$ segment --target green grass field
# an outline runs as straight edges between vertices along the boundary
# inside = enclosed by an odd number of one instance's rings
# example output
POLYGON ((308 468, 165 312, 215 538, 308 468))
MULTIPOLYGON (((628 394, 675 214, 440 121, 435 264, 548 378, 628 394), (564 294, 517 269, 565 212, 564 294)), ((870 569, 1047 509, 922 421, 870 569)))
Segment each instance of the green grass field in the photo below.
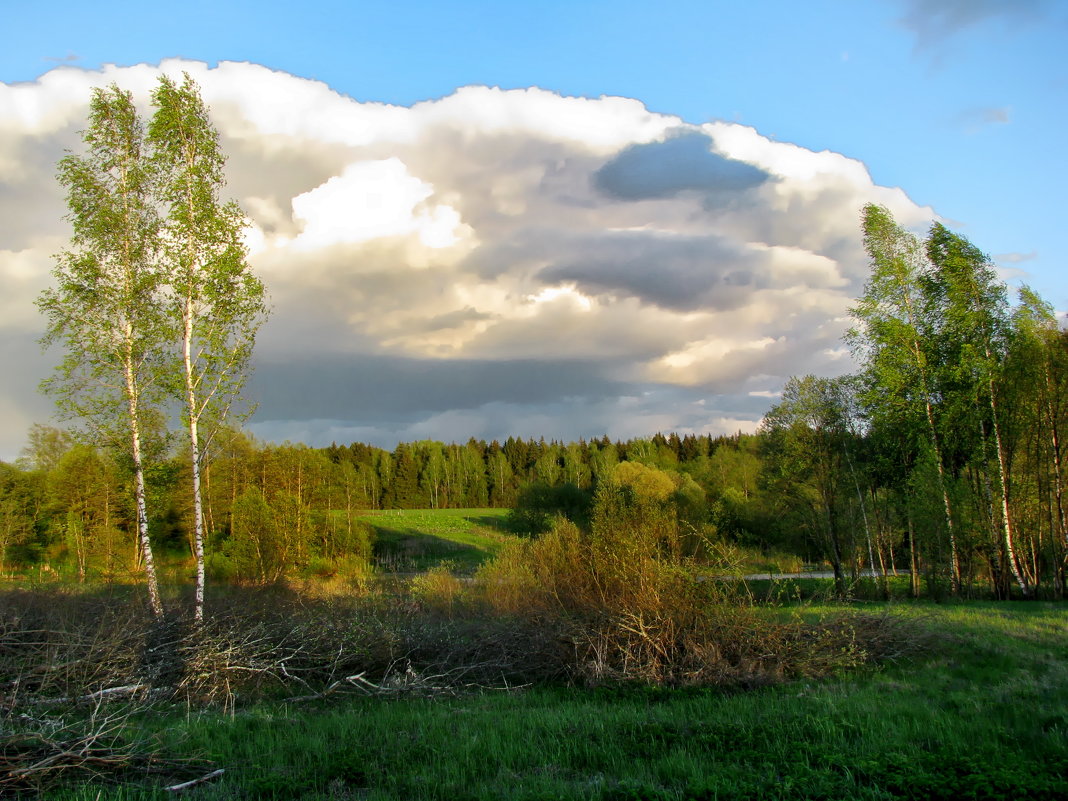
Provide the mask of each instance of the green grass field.
MULTIPOLYGON (((1037 603, 898 604, 889 610, 923 631, 924 651, 909 661, 823 680, 728 692, 713 690, 539 688, 519 691, 489 690, 451 698, 336 698, 330 702, 260 704, 228 714, 175 708, 165 717, 143 721, 171 757, 198 755, 227 773, 186 796, 201 799, 297 798, 396 801, 416 799, 598 799, 604 801, 702 801, 714 799, 1036 799, 1068 798, 1068 612, 1063 604, 1037 603)), ((172 798, 158 789, 93 785, 46 794, 53 801, 172 798)), ((822 615, 841 606, 805 607, 804 615, 822 615)))
POLYGON ((422 572, 447 561, 458 573, 471 573, 514 537, 504 528, 508 509, 486 508, 472 509, 388 510, 361 513, 360 518, 375 530, 374 554, 376 563, 385 570, 396 572, 422 572))

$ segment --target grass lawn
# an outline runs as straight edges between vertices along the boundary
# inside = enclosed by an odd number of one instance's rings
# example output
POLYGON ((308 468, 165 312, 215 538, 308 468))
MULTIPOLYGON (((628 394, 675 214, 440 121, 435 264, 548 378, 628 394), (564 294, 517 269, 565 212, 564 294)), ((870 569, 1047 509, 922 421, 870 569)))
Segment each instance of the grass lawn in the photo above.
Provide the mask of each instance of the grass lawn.
POLYGON ((363 512, 359 518, 375 529, 374 557, 378 565, 384 569, 397 572, 422 572, 448 561, 458 573, 471 573, 514 537, 504 528, 508 509, 486 508, 476 509, 387 510, 363 512))
MULTIPOLYGON (((415 799, 599 799, 603 801, 739 799, 1054 799, 1068 797, 1068 607, 1060 603, 970 603, 952 605, 900 604, 888 608, 922 630, 926 650, 910 661, 828 679, 730 692, 710 690, 540 688, 521 691, 486 691, 456 698, 341 698, 329 703, 261 704, 229 714, 178 709, 143 722, 161 738, 167 755, 200 754, 227 773, 186 796, 200 799, 295 798, 411 801, 415 799)), ((93 785, 49 793, 48 799, 141 799, 173 797, 154 789, 93 785)), ((821 615, 841 606, 804 607, 802 615, 821 615)))

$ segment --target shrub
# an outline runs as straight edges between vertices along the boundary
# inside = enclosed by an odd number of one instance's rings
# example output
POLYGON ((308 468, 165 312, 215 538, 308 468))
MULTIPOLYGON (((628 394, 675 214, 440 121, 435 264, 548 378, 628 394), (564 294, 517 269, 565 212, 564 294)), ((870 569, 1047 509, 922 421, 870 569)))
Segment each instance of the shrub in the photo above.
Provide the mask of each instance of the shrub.
POLYGON ((424 608, 451 617, 463 598, 465 587, 463 582, 452 573, 451 565, 446 562, 436 566, 414 578, 411 583, 410 588, 413 599, 424 608))
POLYGON ((819 675, 879 657, 898 648, 893 623, 884 618, 872 621, 850 618, 809 625, 799 620, 777 622, 747 606, 729 602, 725 584, 702 580, 697 564, 686 552, 667 485, 608 482, 598 487, 588 532, 561 518, 539 539, 510 545, 476 574, 474 593, 491 612, 553 632, 569 651, 566 672, 572 679, 592 684, 633 680, 655 684, 764 683, 793 677, 819 675))
POLYGON ((264 584, 278 580, 285 568, 284 553, 276 529, 275 519, 269 504, 261 492, 255 488, 249 488, 236 498, 233 506, 231 528, 231 534, 224 547, 224 552, 231 564, 235 578, 264 584))
POLYGON ((514 508, 509 512, 506 523, 509 529, 515 533, 531 536, 541 534, 550 529, 555 518, 560 517, 581 524, 585 523, 588 517, 590 504, 590 494, 573 484, 550 485, 539 482, 524 485, 520 491, 514 508))

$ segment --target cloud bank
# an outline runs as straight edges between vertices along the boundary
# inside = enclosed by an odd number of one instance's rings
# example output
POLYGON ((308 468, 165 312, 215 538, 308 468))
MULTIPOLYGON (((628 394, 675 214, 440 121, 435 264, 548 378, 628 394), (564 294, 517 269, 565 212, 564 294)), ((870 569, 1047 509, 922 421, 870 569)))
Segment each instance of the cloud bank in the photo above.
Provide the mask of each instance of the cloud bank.
POLYGON ((508 91, 473 85, 409 108, 357 101, 316 82, 250 64, 168 61, 158 65, 88 71, 62 66, 27 84, 0 85, 0 306, 0 366, 8 380, 0 396, 0 457, 15 455, 31 422, 48 419, 52 407, 32 390, 59 354, 41 354, 34 341, 43 328, 32 301, 49 280, 52 255, 65 246, 64 199, 52 176, 65 148, 78 151, 91 87, 115 82, 145 101, 159 74, 188 72, 199 82, 228 156, 228 193, 247 210, 252 263, 269 288, 274 312, 261 334, 249 393, 259 406, 250 428, 264 438, 310 442, 364 440, 391 447, 398 439, 539 436, 563 438, 640 436, 662 431, 725 433, 753 428, 788 375, 850 370, 839 337, 868 270, 859 235, 859 210, 866 201, 884 203, 905 225, 924 225, 934 214, 913 204, 901 189, 876 186, 862 163, 832 152, 813 152, 732 123, 689 124, 622 97, 573 98, 538 89, 508 91))

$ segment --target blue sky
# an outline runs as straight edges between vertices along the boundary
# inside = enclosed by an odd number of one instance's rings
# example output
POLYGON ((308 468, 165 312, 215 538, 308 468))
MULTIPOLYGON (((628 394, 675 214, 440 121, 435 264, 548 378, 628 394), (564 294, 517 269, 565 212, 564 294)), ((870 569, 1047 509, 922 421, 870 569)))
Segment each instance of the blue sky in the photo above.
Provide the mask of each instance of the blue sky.
MULTIPOLYGON (((536 87, 567 97, 617 96, 637 100, 652 112, 692 124, 737 123, 776 143, 843 155, 864 165, 876 187, 900 187, 919 208, 927 207, 992 255, 1013 282, 1025 279, 1060 310, 1068 309, 1061 198, 1068 171, 1063 142, 1068 123, 1068 3, 1052 0, 902 0, 725 3, 721 2, 336 2, 195 2, 180 4, 5 3, 6 46, 0 50, 0 83, 37 85, 57 66, 96 72, 104 63, 125 66, 179 58, 213 67, 220 62, 248 62, 327 86, 358 103, 380 102, 405 107, 449 97, 462 86, 536 87)), ((687 345, 665 346, 663 363, 636 387, 633 375, 614 374, 625 397, 652 398, 667 392, 662 407, 644 400, 645 425, 713 430, 711 423, 671 416, 669 404, 694 402, 674 395, 680 385, 727 397, 772 396, 783 376, 762 367, 766 386, 713 386, 711 378, 664 379, 664 371, 719 349, 690 337, 687 345)), ((361 353, 374 359, 439 357, 439 340, 416 343, 354 323, 348 334, 374 342, 361 353)), ((427 420, 457 411, 441 406, 391 427, 329 429, 382 440, 425 433, 451 438, 427 420)), ((580 305, 606 284, 574 266, 557 264, 543 274, 574 279, 572 284, 529 295, 543 301, 571 286, 580 305)), ((568 418, 572 395, 563 391, 524 413, 527 426, 568 418)), ((608 384, 583 396, 592 405, 574 426, 545 434, 597 436, 589 427, 613 391, 608 384)), ((413 154, 395 181, 423 180, 433 203, 447 194, 413 154)), ((503 314, 471 288, 454 313, 503 314)), ((277 192, 281 207, 329 176, 305 165, 316 181, 295 179, 291 192, 277 192)), ((499 413, 502 428, 512 424, 507 399, 490 398, 479 408, 485 419, 499 413)), ((754 232, 745 243, 774 248, 800 248, 803 237, 762 239, 754 232)), ((759 419, 759 409, 727 408, 721 427, 745 418, 759 419)), ((298 427, 274 430, 265 425, 264 436, 327 437, 298 427)), ((808 248, 821 258, 842 259, 829 232, 826 243, 808 248)), ((235 173, 235 186, 256 202, 267 196, 235 173)), ((438 213, 459 209, 465 225, 478 215, 441 199, 438 213)), ((335 190, 346 175, 372 175, 337 162, 335 190)), ((860 209, 843 202, 832 213, 855 219, 860 209)), ((489 358, 483 350, 457 350, 453 358, 489 358)), ((288 341, 281 328, 264 334, 268 343, 288 341)), ((0 251, 25 252, 4 239, 0 230, 0 251)), ((471 427, 457 429, 492 436, 496 429, 471 427)), ((383 165, 391 153, 380 148, 372 154, 383 165)), ((855 265, 842 270, 855 289, 855 265)), ((506 350, 493 350, 492 359, 505 360, 506 350)), ((283 307, 281 319, 298 319, 283 307)), ((484 245, 490 235, 475 227, 484 245)), ((616 218, 604 230, 621 228, 616 218)))

